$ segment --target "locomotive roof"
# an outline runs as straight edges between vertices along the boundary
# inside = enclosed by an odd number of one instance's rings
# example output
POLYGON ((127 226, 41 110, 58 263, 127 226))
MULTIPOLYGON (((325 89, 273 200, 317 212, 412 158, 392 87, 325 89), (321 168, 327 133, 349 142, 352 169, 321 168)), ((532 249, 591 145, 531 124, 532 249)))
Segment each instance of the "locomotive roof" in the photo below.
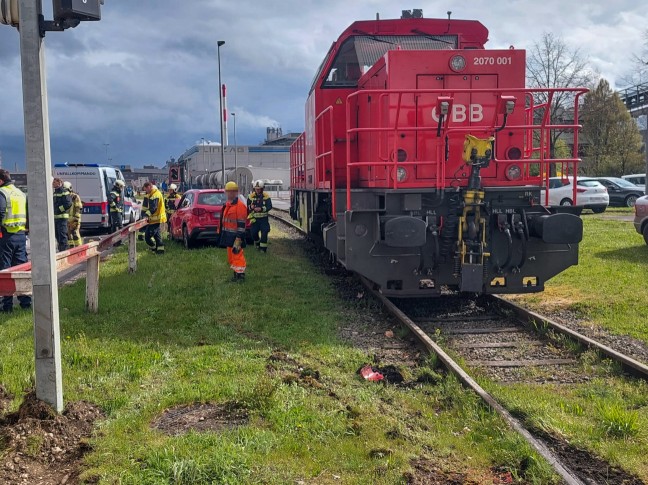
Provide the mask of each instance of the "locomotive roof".
POLYGON ((483 46, 488 40, 488 30, 481 22, 473 20, 458 20, 417 18, 415 19, 394 19, 357 21, 350 25, 338 38, 338 44, 351 36, 364 34, 377 35, 416 35, 422 33, 433 35, 458 35, 462 44, 478 44, 483 46))

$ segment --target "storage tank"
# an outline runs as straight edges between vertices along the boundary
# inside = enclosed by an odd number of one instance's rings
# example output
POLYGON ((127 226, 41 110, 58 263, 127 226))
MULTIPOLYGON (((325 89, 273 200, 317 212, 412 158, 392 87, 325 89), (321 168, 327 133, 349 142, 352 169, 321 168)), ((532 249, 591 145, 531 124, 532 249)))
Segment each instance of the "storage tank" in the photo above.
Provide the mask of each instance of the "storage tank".
POLYGON ((213 172, 210 175, 210 188, 223 188, 225 184, 230 181, 235 181, 239 185, 239 189, 243 194, 251 190, 253 179, 252 173, 247 167, 240 167, 236 169, 226 169, 225 174, 225 182, 223 183, 221 171, 213 172))
POLYGON ((208 188, 208 184, 209 174, 201 174, 203 175, 199 175, 196 179, 197 186, 200 188, 208 188))

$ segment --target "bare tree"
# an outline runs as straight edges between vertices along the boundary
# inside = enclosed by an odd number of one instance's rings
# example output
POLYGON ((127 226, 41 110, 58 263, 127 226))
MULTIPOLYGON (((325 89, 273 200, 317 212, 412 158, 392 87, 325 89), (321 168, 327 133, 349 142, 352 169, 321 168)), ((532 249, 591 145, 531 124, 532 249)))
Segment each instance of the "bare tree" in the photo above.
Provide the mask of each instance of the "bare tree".
MULTIPOLYGON (((544 33, 542 38, 529 49, 527 63, 527 82, 530 87, 537 88, 563 88, 590 87, 598 76, 590 69, 588 60, 579 49, 570 49, 561 38, 551 33, 544 33)), ((560 124, 564 121, 573 119, 574 94, 565 92, 559 92, 554 94, 550 107, 550 120, 552 124, 560 124)), ((552 130, 549 141, 551 157, 555 156, 557 140, 564 134, 564 130, 552 130)), ((548 95, 544 93, 539 93, 536 97, 536 103, 548 103, 548 95)), ((554 170, 552 166, 552 176, 554 170)))
POLYGON ((595 176, 614 175, 619 176, 642 167, 643 163, 641 152, 642 139, 636 124, 618 94, 611 89, 610 84, 604 79, 600 79, 598 86, 585 96, 582 110, 583 138, 586 143, 583 169, 587 175, 595 176))
POLYGON ((641 52, 633 54, 631 58, 632 68, 621 80, 622 84, 626 86, 634 86, 648 82, 648 29, 644 34, 644 44, 641 52))

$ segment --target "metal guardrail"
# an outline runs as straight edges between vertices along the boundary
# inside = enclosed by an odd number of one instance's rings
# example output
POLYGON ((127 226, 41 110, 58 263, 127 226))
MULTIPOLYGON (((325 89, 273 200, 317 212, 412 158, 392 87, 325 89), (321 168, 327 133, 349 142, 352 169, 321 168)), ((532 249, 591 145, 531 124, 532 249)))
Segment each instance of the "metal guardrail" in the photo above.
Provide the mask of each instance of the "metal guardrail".
MULTIPOLYGON (((128 273, 134 273, 137 269, 137 252, 136 248, 137 232, 148 224, 147 220, 141 220, 123 228, 100 241, 94 241, 75 248, 57 253, 56 258, 56 268, 57 274, 74 267, 82 263, 86 262, 86 308, 89 312, 98 313, 99 279, 99 272, 100 258, 103 253, 115 245, 128 239, 129 250, 128 265, 128 273)), ((10 296, 27 295, 32 293, 32 284, 31 261, 24 264, 0 271, 0 296, 10 296)))

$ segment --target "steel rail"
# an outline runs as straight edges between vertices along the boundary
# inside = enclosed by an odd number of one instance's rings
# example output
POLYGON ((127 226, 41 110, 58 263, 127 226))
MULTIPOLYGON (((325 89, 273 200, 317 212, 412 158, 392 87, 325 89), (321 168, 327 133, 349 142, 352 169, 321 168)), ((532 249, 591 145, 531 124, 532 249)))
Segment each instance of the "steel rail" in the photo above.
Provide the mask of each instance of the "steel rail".
POLYGON ((426 348, 430 352, 435 354, 447 369, 455 375, 461 381, 463 385, 471 390, 481 398, 487 405, 501 416, 507 424, 530 444, 532 448, 546 460, 568 485, 586 485, 572 471, 568 469, 552 451, 548 448, 546 444, 531 434, 518 419, 517 419, 490 394, 486 391, 468 374, 435 342, 413 321, 389 299, 373 288, 373 284, 366 279, 362 278, 364 284, 389 312, 411 331, 414 335, 426 348))
MULTIPOLYGON (((383 305, 385 309, 410 330, 429 352, 434 353, 448 370, 458 377, 464 386, 474 392, 492 409, 540 455, 546 460, 568 485, 585 485, 586 483, 564 464, 544 442, 535 436, 516 418, 489 393, 485 390, 455 361, 411 319, 390 300, 374 288, 374 284, 361 276, 362 282, 368 289, 383 305)), ((522 325, 529 323, 534 323, 538 326, 543 326, 565 335, 587 346, 596 350, 648 378, 648 366, 599 342, 541 315, 495 295, 488 295, 499 309, 511 311, 522 325)), ((275 219, 303 233, 303 229, 289 220, 274 214, 269 214, 275 219)), ((288 215, 288 210, 276 208, 276 212, 288 215)))
POLYGON ((648 365, 640 362, 593 339, 548 318, 518 305, 497 295, 490 295, 497 306, 503 309, 511 311, 515 315, 517 319, 523 322, 527 321, 538 326, 544 326, 569 337, 589 347, 597 350, 603 354, 620 363, 638 373, 644 378, 648 378, 648 365))

